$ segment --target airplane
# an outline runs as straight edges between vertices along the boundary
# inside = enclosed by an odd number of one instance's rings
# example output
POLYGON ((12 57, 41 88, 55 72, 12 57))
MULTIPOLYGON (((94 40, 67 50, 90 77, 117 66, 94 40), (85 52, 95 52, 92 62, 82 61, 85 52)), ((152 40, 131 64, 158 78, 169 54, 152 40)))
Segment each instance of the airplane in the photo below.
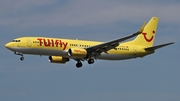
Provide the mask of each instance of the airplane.
POLYGON ((145 22, 142 26, 136 33, 120 38, 111 41, 103 42, 93 41, 81 40, 75 39, 77 40, 60 38, 38 37, 22 37, 14 39, 6 44, 5 45, 6 48, 14 52, 14 54, 19 55, 21 55, 20 60, 24 61, 24 57, 23 54, 37 55, 44 56, 48 56, 51 63, 55 63, 64 64, 72 59, 76 60, 77 61, 76 66, 78 68, 82 67, 82 62, 87 61, 89 65, 90 64, 93 64, 97 59, 106 60, 122 60, 135 58, 139 57, 143 57, 154 53, 156 49, 158 49, 168 45, 174 44, 174 42, 172 42, 155 46, 153 46, 155 38, 157 26, 158 24, 158 17, 152 17, 148 23, 145 22), (126 40, 135 37, 136 35, 136 38, 130 41, 124 42, 126 40))

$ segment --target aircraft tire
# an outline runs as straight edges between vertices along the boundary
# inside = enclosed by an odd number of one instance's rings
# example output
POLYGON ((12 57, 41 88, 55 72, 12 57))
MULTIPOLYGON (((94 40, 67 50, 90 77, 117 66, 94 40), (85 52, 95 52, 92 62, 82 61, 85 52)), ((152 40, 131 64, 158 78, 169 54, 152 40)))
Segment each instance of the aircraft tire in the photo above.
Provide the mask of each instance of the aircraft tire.
POLYGON ((23 61, 24 59, 24 57, 21 57, 20 60, 23 61))
POLYGON ((82 63, 80 62, 79 61, 76 65, 77 69, 78 68, 82 67, 82 63))
POLYGON ((93 64, 94 63, 94 59, 89 59, 88 62, 88 64, 93 64))

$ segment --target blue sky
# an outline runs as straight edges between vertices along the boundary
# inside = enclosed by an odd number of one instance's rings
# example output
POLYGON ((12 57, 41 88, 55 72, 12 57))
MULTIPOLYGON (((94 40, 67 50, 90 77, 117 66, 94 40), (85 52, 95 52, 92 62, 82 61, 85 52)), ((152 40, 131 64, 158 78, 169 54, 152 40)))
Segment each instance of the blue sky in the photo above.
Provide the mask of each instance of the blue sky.
POLYGON ((180 72, 179 56, 180 46, 180 34, 180 12, 180 2, 176 0, 167 1, 169 0, 160 1, 152 0, 147 2, 138 0, 134 1, 130 0, 126 1, 116 0, 67 0, 0 0, 0 51, 0 57, 1 61, 0 70, 0 100, 3 101, 56 101, 118 101, 122 100, 125 101, 156 101, 180 101, 180 87, 180 72), (4 44, 12 40, 13 38, 25 36, 38 36, 59 37, 77 39, 75 38, 82 39, 102 41, 107 41, 131 34, 137 31, 144 21, 148 21, 153 16, 159 16, 159 22, 155 43, 158 44, 175 41, 176 44, 158 50, 152 55, 143 58, 121 61, 106 61, 98 60, 92 65, 85 64, 80 70, 75 67, 76 61, 71 61, 64 65, 49 63, 47 57, 25 55, 25 59, 23 62, 19 60, 19 56, 14 55, 11 51, 5 49, 4 44))

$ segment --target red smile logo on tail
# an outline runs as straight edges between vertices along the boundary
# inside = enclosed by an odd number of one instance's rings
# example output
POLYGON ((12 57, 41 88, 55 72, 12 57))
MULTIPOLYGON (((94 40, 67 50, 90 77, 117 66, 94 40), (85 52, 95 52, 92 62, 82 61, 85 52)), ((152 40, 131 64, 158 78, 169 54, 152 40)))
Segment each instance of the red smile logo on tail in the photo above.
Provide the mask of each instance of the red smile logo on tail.
MULTIPOLYGON (((151 42, 154 38, 154 36, 152 36, 149 40, 146 35, 148 34, 145 32, 141 33, 143 34, 144 38, 147 42, 151 42)), ((153 34, 155 34, 155 31, 152 31, 153 34)))

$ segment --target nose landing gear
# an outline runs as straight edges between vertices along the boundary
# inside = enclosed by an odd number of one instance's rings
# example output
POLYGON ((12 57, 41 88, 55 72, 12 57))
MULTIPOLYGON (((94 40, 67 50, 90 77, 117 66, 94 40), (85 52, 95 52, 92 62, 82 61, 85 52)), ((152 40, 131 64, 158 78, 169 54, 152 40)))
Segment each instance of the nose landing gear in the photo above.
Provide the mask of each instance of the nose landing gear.
POLYGON ((22 62, 24 59, 23 55, 20 59, 22 62))
POLYGON ((20 58, 21 62, 22 61, 24 60, 23 53, 15 52, 14 53, 14 54, 22 56, 20 58))

